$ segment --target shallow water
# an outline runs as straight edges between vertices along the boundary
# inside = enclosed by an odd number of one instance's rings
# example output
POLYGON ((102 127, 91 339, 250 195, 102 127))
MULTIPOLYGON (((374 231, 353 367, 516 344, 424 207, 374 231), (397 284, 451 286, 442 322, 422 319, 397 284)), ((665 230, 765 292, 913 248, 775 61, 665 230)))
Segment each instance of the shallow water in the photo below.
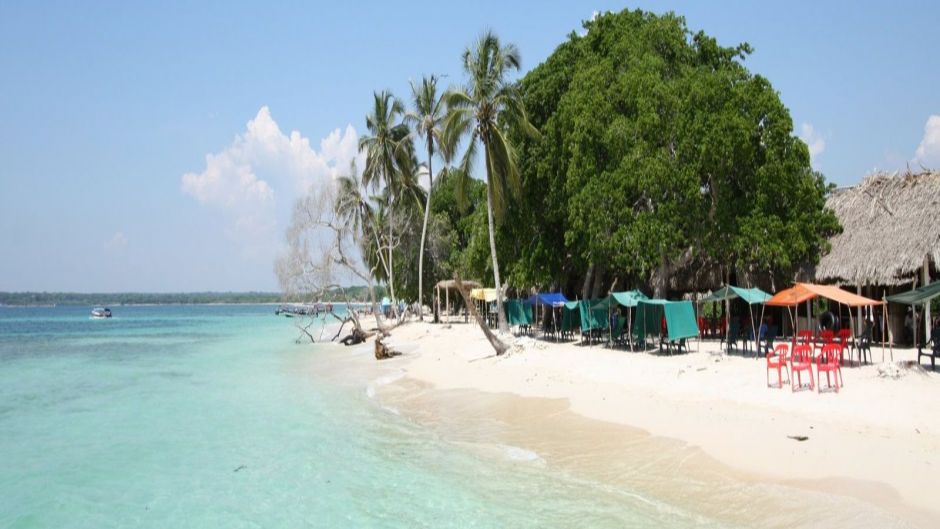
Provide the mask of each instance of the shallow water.
MULTIPOLYGON (((0 527, 402 527, 715 527, 753 525, 745 502, 731 503, 730 512, 710 510, 672 494, 676 484, 709 490, 712 484, 691 482, 678 472, 633 480, 611 479, 611 472, 578 460, 602 461, 610 445, 576 458, 564 441, 577 435, 546 436, 541 442, 530 433, 547 429, 543 417, 515 423, 503 403, 407 387, 399 372, 361 361, 343 363, 357 350, 294 344, 297 333, 286 319, 274 317, 270 306, 172 306, 164 307, 118 307, 112 320, 89 320, 87 308, 0 308, 0 527), (386 387, 402 390, 397 399, 375 397, 386 387)), ((761 491, 733 481, 721 483, 727 495, 778 494, 780 490, 761 491)))

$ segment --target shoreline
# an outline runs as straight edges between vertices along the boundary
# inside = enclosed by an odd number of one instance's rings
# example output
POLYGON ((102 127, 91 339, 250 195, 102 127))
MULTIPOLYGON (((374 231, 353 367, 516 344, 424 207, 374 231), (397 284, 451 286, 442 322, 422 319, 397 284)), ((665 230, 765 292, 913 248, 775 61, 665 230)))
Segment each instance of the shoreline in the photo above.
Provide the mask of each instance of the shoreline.
MULTIPOLYGON (((667 357, 567 343, 553 343, 522 338, 509 356, 495 357, 477 326, 464 324, 440 325, 412 322, 397 328, 388 342, 404 354, 383 364, 403 370, 404 379, 426 385, 438 391, 473 390, 479 393, 564 401, 566 410, 582 418, 634 429, 696 451, 755 485, 774 483, 803 490, 843 496, 871 503, 917 526, 929 526, 940 518, 935 502, 934 477, 940 445, 940 410, 931 405, 936 394, 937 374, 911 370, 898 380, 878 378, 876 366, 845 367, 846 386, 839 394, 803 391, 792 395, 789 389, 765 388, 765 361, 717 354, 718 343, 701 342, 701 351, 667 357), (809 437, 804 443, 788 437, 802 435, 809 437)), ((895 350, 896 360, 910 352, 895 350)), ((881 359, 876 347, 872 358, 881 359)))

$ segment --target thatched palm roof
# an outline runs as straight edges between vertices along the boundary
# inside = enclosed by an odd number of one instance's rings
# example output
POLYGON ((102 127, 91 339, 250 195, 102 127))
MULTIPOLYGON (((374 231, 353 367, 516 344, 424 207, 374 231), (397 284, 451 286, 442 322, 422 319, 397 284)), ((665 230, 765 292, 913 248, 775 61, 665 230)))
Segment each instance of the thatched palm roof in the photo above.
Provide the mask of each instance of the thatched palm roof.
MULTIPOLYGON (((456 280, 450 279, 448 280, 442 280, 437 283, 434 288, 444 289, 451 290, 457 290, 457 285, 456 280)), ((478 282, 470 280, 464 280, 462 282, 465 289, 481 288, 481 284, 478 282)))
POLYGON ((867 177, 858 186, 834 191, 827 200, 827 206, 835 212, 844 231, 830 239, 831 251, 820 260, 815 272, 816 281, 860 285, 895 285, 910 282, 924 264, 925 257, 929 257, 936 267, 940 262, 940 171, 926 171, 916 174, 874 174, 867 177))

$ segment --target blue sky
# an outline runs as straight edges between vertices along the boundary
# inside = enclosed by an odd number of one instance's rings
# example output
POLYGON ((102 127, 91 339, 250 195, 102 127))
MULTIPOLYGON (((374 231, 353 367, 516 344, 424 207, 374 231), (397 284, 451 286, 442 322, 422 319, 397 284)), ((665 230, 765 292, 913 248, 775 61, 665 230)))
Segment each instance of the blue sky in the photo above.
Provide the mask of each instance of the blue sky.
POLYGON ((745 63, 753 71, 769 78, 790 110, 797 130, 813 148, 815 166, 837 185, 852 185, 875 168, 894 170, 914 161, 940 167, 940 61, 937 54, 940 3, 934 2, 652 2, 484 2, 464 3, 422 2, 238 3, 62 3, 5 1, 0 10, 0 290, 165 291, 277 289, 271 263, 279 249, 291 206, 304 184, 346 169, 374 90, 387 88, 407 97, 409 79, 432 73, 447 75, 445 82, 461 82, 458 54, 486 27, 522 49, 524 71, 538 64, 594 11, 634 8, 682 13, 693 31, 703 30, 728 46, 747 40, 756 51, 745 63))

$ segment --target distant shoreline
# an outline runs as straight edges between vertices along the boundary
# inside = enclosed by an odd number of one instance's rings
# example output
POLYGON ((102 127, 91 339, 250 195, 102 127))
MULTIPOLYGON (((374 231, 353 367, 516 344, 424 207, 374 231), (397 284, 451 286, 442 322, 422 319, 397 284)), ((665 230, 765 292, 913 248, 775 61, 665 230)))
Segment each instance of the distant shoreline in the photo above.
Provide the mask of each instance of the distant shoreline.
MULTIPOLYGON (((36 292, 32 291, 14 292, 0 292, 0 306, 33 307, 109 305, 114 306, 190 305, 225 305, 303 303, 305 300, 284 299, 283 293, 275 292, 251 291, 235 292, 216 292, 212 291, 151 293, 141 292, 84 293, 80 292, 36 292)), ((368 297, 366 287, 358 286, 346 287, 346 294, 352 299, 364 299, 368 297)), ((345 299, 341 291, 335 290, 326 293, 319 301, 323 303, 343 303, 345 299)))

